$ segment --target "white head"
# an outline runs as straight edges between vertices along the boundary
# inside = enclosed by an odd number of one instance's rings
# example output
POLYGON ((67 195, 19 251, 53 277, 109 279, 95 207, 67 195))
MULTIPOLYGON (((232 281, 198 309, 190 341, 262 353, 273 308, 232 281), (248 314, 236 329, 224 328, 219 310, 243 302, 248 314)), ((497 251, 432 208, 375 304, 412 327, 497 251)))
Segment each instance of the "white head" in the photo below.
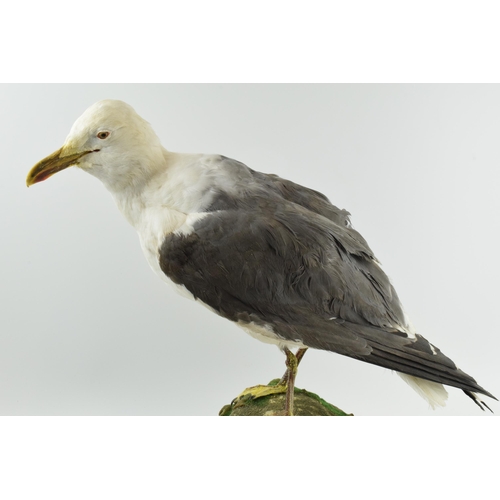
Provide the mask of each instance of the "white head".
POLYGON ((164 151, 158 138, 149 123, 139 116, 131 106, 119 100, 104 100, 96 103, 87 109, 77 120, 72 127, 62 148, 35 165, 28 175, 27 180, 28 186, 46 179, 60 170, 75 165, 100 179, 111 192, 118 192, 131 187, 137 187, 148 181, 163 161, 164 151))

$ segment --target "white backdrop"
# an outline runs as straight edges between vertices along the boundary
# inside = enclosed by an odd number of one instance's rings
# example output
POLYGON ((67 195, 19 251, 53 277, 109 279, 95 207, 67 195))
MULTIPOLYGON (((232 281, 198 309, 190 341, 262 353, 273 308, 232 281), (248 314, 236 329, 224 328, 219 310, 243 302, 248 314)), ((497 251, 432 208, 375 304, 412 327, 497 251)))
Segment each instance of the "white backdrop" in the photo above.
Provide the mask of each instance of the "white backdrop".
MULTIPOLYGON (((122 217, 104 187, 95 179, 73 167, 28 190, 25 186, 26 173, 38 161, 61 146, 73 122, 91 103, 104 98, 123 99, 154 126, 166 149, 183 152, 220 153, 244 162, 253 169, 276 174, 325 193, 334 204, 351 212, 353 225, 367 240, 394 283, 409 316, 420 332, 493 394, 500 395, 499 338, 497 326, 499 267, 496 261, 499 244, 499 173, 500 85, 197 85, 0 85, 0 129, 2 140, 1 226, 0 415, 215 415, 244 388, 282 376, 285 358, 275 347, 257 342, 241 330, 192 301, 180 297, 153 274, 145 261, 135 232, 122 217)), ((359 415, 478 415, 482 413, 461 391, 451 388, 447 408, 434 411, 393 372, 334 354, 309 350, 301 364, 296 385, 311 390, 346 411, 359 415)), ((492 410, 500 411, 499 403, 491 402, 492 410)))

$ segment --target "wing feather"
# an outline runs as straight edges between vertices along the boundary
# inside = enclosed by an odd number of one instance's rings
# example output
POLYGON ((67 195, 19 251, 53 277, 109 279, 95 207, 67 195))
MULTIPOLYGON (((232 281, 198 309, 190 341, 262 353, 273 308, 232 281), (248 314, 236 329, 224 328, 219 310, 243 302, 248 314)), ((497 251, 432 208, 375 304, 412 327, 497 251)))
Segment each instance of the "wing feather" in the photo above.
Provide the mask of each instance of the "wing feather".
POLYGON ((160 267, 174 282, 185 286, 192 294, 229 320, 270 327, 279 338, 289 341, 297 341, 309 347, 328 350, 428 380, 458 387, 468 392, 479 392, 493 397, 420 335, 409 335, 407 321, 395 290, 365 241, 350 225, 347 212, 334 207, 322 194, 274 176, 257 173, 236 162, 229 164, 231 168, 245 168, 253 174, 253 183, 246 180, 238 195, 215 191, 207 216, 196 223, 191 234, 169 234, 160 248, 160 267))

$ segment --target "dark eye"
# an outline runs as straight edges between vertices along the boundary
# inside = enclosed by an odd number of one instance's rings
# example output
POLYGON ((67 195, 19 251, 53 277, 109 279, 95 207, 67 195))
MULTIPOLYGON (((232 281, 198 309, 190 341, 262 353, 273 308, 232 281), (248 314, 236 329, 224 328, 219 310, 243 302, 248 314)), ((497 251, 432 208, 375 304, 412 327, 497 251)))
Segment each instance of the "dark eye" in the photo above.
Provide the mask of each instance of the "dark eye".
POLYGON ((110 134, 110 132, 106 131, 102 131, 98 133, 97 136, 100 139, 106 139, 110 134))

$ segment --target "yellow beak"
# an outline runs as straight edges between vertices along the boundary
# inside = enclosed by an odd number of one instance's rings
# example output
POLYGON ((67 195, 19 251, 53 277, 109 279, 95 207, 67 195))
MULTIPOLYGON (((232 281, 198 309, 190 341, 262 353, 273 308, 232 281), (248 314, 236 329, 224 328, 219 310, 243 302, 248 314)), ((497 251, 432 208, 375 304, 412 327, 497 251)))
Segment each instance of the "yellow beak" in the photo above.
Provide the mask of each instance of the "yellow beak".
POLYGON ((65 156, 61 156, 62 148, 42 160, 33 167, 28 174, 26 181, 28 187, 34 184, 45 180, 54 174, 62 170, 78 163, 77 160, 87 154, 93 151, 86 151, 65 156))

